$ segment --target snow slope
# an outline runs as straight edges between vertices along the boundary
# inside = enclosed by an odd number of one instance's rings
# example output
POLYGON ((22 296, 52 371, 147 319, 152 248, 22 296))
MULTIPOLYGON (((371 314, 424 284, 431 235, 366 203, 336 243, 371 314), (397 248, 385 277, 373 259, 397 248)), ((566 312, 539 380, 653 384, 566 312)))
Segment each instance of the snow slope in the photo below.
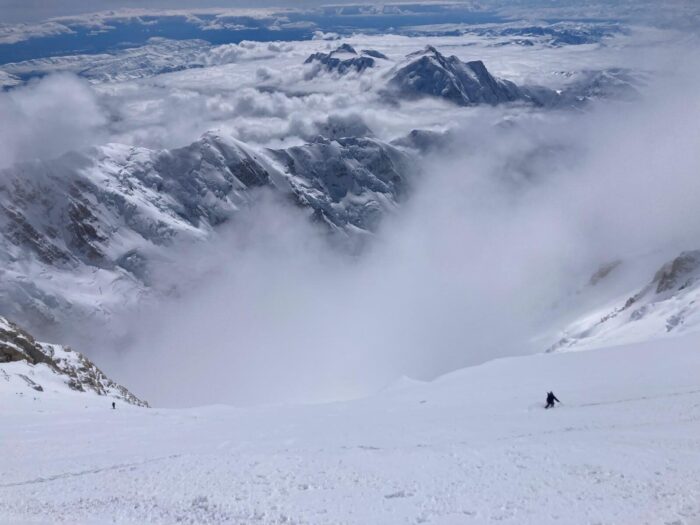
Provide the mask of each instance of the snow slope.
POLYGON ((11 523, 334 523, 539 524, 700 524, 700 393, 698 336, 689 336, 647 344, 585 352, 540 355, 499 360, 450 374, 430 384, 405 381, 368 399, 333 404, 242 409, 220 406, 181 410, 142 409, 123 405, 113 411, 98 400, 77 404, 64 396, 47 394, 0 404, 2 453, 0 457, 0 521, 11 523), (542 409, 544 393, 551 388, 564 403, 549 412, 542 409))
POLYGON ((625 289, 622 295, 615 292, 617 286, 610 282, 609 273, 622 273, 630 263, 624 264, 620 261, 602 268, 603 272, 592 279, 589 288, 600 284, 614 294, 612 301, 600 301, 593 310, 585 313, 567 326, 559 335, 558 341, 549 348, 549 352, 558 351, 581 350, 646 341, 700 330, 700 250, 684 251, 659 267, 650 280, 634 289, 625 289))
MULTIPOLYGON (((4 318, 0 316, 0 395, 5 400, 30 398, 37 401, 40 397, 57 395, 63 398, 79 404, 85 401, 87 397, 106 396, 110 398, 109 402, 123 402, 139 406, 148 406, 148 404, 135 396, 124 387, 109 379, 95 364, 80 353, 62 345, 38 342, 28 333, 4 318)), ((106 404, 103 397, 98 403, 106 404)))

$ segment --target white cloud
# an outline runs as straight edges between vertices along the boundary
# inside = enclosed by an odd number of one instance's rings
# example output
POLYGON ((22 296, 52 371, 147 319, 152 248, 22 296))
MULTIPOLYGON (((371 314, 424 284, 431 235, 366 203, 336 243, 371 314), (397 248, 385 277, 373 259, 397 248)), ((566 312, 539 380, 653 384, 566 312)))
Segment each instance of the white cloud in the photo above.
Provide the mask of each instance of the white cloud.
POLYGON ((258 60, 268 58, 272 58, 279 54, 291 51, 293 48, 292 44, 280 42, 263 43, 257 42, 243 41, 237 44, 227 44, 214 47, 206 54, 205 59, 209 65, 218 65, 230 63, 242 60, 258 60))
POLYGON ((154 403, 181 405, 227 401, 237 403, 343 398, 367 393, 402 375, 424 378, 499 356, 545 350, 549 341, 541 336, 561 324, 563 312, 553 306, 583 285, 600 264, 618 258, 635 258, 655 249, 673 254, 700 243, 700 216, 697 209, 700 123, 685 116, 700 111, 696 72, 678 75, 649 88, 646 99, 632 103, 603 103, 591 112, 523 113, 516 116, 497 108, 468 111, 454 134, 452 147, 424 160, 424 172, 410 201, 386 221, 367 253, 356 259, 334 251, 301 211, 268 200, 242 213, 216 244, 196 249, 196 266, 177 272, 194 280, 181 300, 140 315, 147 325, 141 334, 119 374, 154 403), (157 367, 165 371, 156 378, 144 372, 157 367), (498 124, 506 114, 512 119, 510 125, 498 124))
POLYGON ((60 35, 63 34, 70 34, 74 32, 71 28, 63 24, 56 22, 48 22, 41 24, 0 24, 0 44, 13 44, 34 38, 60 35))
POLYGON ((100 141, 107 118, 89 84, 71 75, 56 75, 35 81, 24 87, 0 94, 0 167, 7 166, 13 162, 38 158, 52 158, 70 150, 87 146, 100 141))

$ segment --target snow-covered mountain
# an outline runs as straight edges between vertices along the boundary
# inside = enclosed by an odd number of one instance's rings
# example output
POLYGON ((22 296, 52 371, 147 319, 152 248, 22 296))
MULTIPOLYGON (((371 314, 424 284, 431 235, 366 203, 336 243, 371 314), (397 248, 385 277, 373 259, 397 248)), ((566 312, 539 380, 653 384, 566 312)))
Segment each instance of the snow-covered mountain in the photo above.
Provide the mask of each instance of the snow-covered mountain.
POLYGON ((589 100, 602 99, 631 100, 637 97, 639 93, 636 87, 642 80, 624 68, 613 68, 601 70, 584 70, 571 75, 574 79, 562 90, 560 104, 576 105, 589 100))
POLYGON ((37 342, 29 333, 0 316, 0 390, 4 397, 12 395, 35 398, 47 396, 64 398, 69 402, 78 405, 83 401, 82 397, 75 397, 76 392, 87 396, 104 396, 136 406, 147 407, 147 403, 107 377, 95 364, 80 353, 61 345, 37 342))
POLYGON ((211 235, 215 227, 229 220, 239 208, 251 204, 251 189, 266 188, 288 197, 332 230, 350 232, 372 231, 382 215, 403 198, 413 171, 407 152, 372 138, 317 138, 314 142, 282 150, 255 148, 221 134, 209 133, 187 147, 171 150, 156 150, 113 144, 65 155, 57 160, 24 163, 0 172, 0 255, 2 262, 0 289, 0 311, 34 329, 40 327, 42 336, 52 334, 48 327, 58 324, 65 315, 107 318, 117 304, 125 307, 138 301, 150 283, 149 260, 168 257, 168 248, 177 241, 199 241, 211 235))
POLYGON ((425 96, 440 97, 459 105, 465 106, 479 104, 496 104, 519 101, 532 102, 532 98, 512 82, 496 78, 489 73, 483 62, 479 60, 464 62, 455 56, 445 57, 434 46, 428 46, 423 50, 407 56, 408 63, 398 68, 388 83, 389 91, 400 97, 409 99, 425 96))
POLYGON ((429 45, 425 49, 408 55, 405 62, 395 67, 384 91, 389 97, 409 100, 424 97, 436 97, 444 99, 460 106, 471 106, 481 104, 495 105, 515 102, 550 108, 575 108, 595 99, 632 99, 638 94, 635 86, 640 81, 626 69, 620 68, 566 72, 567 82, 557 90, 537 85, 519 86, 510 81, 493 76, 481 60, 464 62, 454 55, 447 57, 439 52, 435 47, 429 45))
POLYGON ((386 56, 380 52, 375 50, 362 50, 359 53, 355 48, 348 44, 343 44, 336 49, 328 53, 317 52, 311 55, 306 59, 305 64, 317 64, 327 71, 335 71, 342 75, 350 71, 361 72, 368 68, 374 67, 376 59, 389 60, 386 56))
MULTIPOLYGON (((638 342, 700 330, 700 250, 684 252, 661 266, 649 281, 636 290, 628 291, 624 296, 598 306, 565 328, 559 340, 549 348, 549 352, 584 349, 638 342)), ((617 261, 601 268, 592 279, 588 286, 605 287, 610 274, 624 271, 624 262, 617 261)))

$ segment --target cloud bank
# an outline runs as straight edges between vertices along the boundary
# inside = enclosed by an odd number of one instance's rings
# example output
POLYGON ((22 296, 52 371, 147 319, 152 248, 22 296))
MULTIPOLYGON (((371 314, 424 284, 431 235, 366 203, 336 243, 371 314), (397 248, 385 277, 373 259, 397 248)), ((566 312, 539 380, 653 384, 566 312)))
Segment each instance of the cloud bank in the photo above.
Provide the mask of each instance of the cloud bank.
POLYGON ((404 375, 423 379, 496 357, 545 350, 554 329, 572 312, 561 304, 585 285, 601 264, 617 259, 636 260, 655 250, 671 253, 697 245, 700 238, 700 213, 697 209, 700 125, 688 114, 700 114, 697 72, 692 71, 649 87, 645 99, 631 103, 603 103, 587 113, 523 113, 514 119, 495 109, 473 110, 455 131, 451 146, 424 160, 422 176, 409 203, 386 220, 367 251, 357 258, 335 250, 302 212, 262 196, 257 206, 242 213, 218 241, 184 258, 197 260, 196 265, 161 270, 163 277, 190 280, 182 297, 141 316, 144 327, 129 321, 135 337, 113 365, 135 390, 159 405, 191 405, 221 402, 241 404, 287 401, 318 401, 364 395, 404 375))
POLYGON ((38 80, 23 88, 7 92, 0 92, 0 120, 3 124, 0 128, 0 168, 5 167, 15 162, 37 158, 45 159, 55 157, 67 151, 81 148, 100 141, 105 136, 103 132, 107 123, 107 114, 101 107, 95 94, 88 83, 72 75, 60 74, 38 80))
MULTIPOLYGON (((113 322, 126 335, 117 343, 96 336, 103 351, 94 355, 110 373, 156 405, 178 406, 226 402, 237 404, 346 398, 370 393, 403 375, 424 379, 491 358, 546 349, 552 331, 570 311, 562 305, 585 284, 598 266, 612 260, 644 257, 649 251, 672 251, 697 247, 698 144, 698 77, 692 51, 644 53, 647 70, 659 72, 639 102, 602 104, 585 113, 532 111, 521 108, 470 108, 462 112, 441 101, 424 100, 401 106, 386 106, 373 90, 387 71, 340 79, 326 73, 309 78, 301 64, 310 51, 338 43, 321 41, 286 44, 245 44, 215 48, 206 67, 131 81, 90 85, 69 75, 51 76, 0 95, 0 118, 17 124, 0 130, 0 164, 53 156, 94 143, 113 141, 156 148, 184 145, 214 126, 261 147, 282 147, 309 139, 330 119, 366 126, 383 140, 391 140, 415 128, 450 129, 451 144, 421 160, 422 172, 410 201, 388 218, 360 257, 335 249, 326 232, 309 223, 306 213, 262 193, 256 205, 241 211, 229 228, 214 233, 210 244, 182 247, 154 273, 161 289, 176 289, 173 298, 113 322)), ((523 78, 580 67, 614 65, 651 48, 618 41, 601 48, 510 50, 444 37, 435 40, 466 59, 484 54, 496 73, 523 78)), ((357 36, 359 46, 377 47, 397 59, 431 39, 357 36)))

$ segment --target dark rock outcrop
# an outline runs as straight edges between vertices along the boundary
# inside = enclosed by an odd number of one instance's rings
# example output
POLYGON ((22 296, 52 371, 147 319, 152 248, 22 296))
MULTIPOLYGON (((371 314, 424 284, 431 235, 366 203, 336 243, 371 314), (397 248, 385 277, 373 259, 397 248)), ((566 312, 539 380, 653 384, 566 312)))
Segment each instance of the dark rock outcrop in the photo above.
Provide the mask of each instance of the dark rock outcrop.
POLYGON ((334 71, 342 75, 351 71, 360 72, 375 66, 375 59, 382 59, 386 61, 387 57, 378 51, 370 50, 362 50, 359 54, 354 48, 348 44, 343 44, 333 51, 325 53, 318 52, 311 55, 306 59, 305 64, 319 64, 327 71, 334 71))
MULTIPOLYGON (((30 334, 0 316, 0 366, 4 363, 25 362, 29 365, 34 366, 46 365, 54 373, 62 377, 66 385, 72 390, 82 392, 92 392, 98 395, 112 397, 133 405, 144 407, 148 407, 148 403, 138 398, 127 389, 108 378, 93 362, 83 355, 64 346, 37 342, 30 334)), ((45 388, 35 379, 30 378, 27 374, 16 373, 29 387, 38 392, 43 392, 45 388)), ((9 379, 10 375, 4 370, 4 378, 9 379)))

